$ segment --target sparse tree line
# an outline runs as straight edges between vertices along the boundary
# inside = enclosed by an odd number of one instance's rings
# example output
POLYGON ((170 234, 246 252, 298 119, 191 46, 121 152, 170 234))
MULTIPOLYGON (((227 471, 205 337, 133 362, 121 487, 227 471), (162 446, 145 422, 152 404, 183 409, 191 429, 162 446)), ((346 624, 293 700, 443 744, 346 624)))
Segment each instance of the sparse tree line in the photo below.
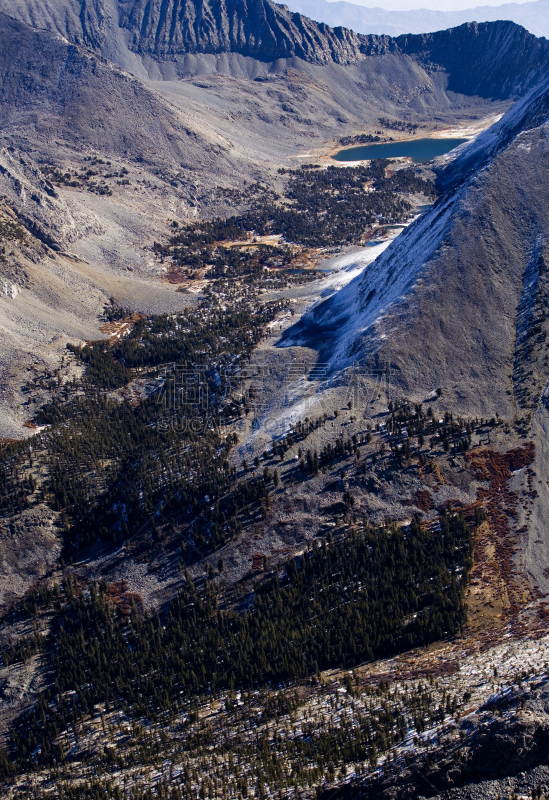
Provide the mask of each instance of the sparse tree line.
POLYGON ((412 134, 416 132, 418 125, 414 123, 408 123, 403 121, 397 120, 391 120, 381 116, 378 120, 381 126, 388 129, 397 130, 402 132, 406 132, 412 134))
MULTIPOLYGON (((225 708, 214 725, 199 719, 197 707, 208 708, 207 698, 190 711, 183 736, 178 722, 156 724, 130 717, 119 711, 109 712, 100 706, 93 719, 102 727, 100 742, 118 746, 87 750, 91 718, 75 729, 71 726, 61 739, 66 753, 75 730, 80 744, 78 762, 65 761, 51 770, 51 783, 45 796, 57 798, 68 796, 85 799, 105 797, 104 791, 110 791, 109 798, 171 798, 224 797, 234 799, 253 795, 259 797, 292 797, 297 790, 326 788, 326 782, 341 781, 351 768, 358 776, 366 774, 379 765, 379 758, 385 756, 383 771, 397 770, 396 749, 410 730, 415 730, 414 745, 430 747, 421 734, 427 728, 440 725, 449 714, 456 720, 471 694, 466 691, 462 698, 440 689, 432 677, 404 687, 382 680, 377 684, 364 684, 357 674, 346 673, 337 692, 325 694, 317 679, 311 680, 323 705, 321 714, 306 705, 308 687, 303 682, 300 690, 241 692, 239 703, 235 692, 225 692, 218 696, 225 708), (162 777, 141 777, 148 767, 156 768, 162 777), (120 740, 121 723, 132 734, 120 740)), ((33 786, 30 791, 23 787, 16 800, 42 798, 42 792, 33 786)), ((444 727, 439 728, 439 735, 445 736, 444 727)), ((214 706, 217 696, 209 695, 214 706)))
POLYGON ((89 156, 84 158, 86 164, 80 169, 64 170, 53 165, 42 165, 41 170, 48 184, 50 182, 58 186, 82 189, 101 196, 112 196, 112 190, 106 181, 115 178, 120 178, 116 182, 119 186, 129 185, 128 170, 124 167, 118 171, 112 171, 112 162, 89 156))

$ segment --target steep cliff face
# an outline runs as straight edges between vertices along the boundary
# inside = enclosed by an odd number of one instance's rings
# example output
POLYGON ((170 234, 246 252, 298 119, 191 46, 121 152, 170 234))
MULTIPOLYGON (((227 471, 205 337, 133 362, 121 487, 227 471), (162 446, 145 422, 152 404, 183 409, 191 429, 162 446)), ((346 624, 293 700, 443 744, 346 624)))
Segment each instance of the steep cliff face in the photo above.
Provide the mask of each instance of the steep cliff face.
POLYGON ((297 56, 311 63, 322 64, 334 62, 340 64, 354 63, 367 55, 381 54, 396 47, 389 37, 364 36, 342 28, 334 29, 289 11, 287 7, 264 0, 171 0, 167 3, 156 0, 120 0, 120 25, 127 32, 130 49, 139 52, 164 57, 174 54, 193 53, 221 53, 232 52, 266 61, 297 56))
POLYGON ((456 28, 429 34, 399 36, 396 41, 400 50, 415 59, 429 70, 442 68, 449 74, 448 89, 463 94, 502 99, 521 95, 539 81, 546 72, 546 66, 549 55, 549 41, 537 38, 513 22, 499 21, 492 23, 467 23, 456 28))
POLYGON ((264 0, 167 0, 66 0, 1 0, 0 9, 33 26, 59 32, 74 42, 91 48, 120 62, 125 47, 134 52, 163 59, 187 53, 194 54, 202 53, 215 54, 232 52, 266 61, 297 56, 311 63, 322 64, 328 63, 351 64, 367 55, 380 54, 396 46, 389 37, 361 35, 342 28, 334 29, 289 11, 287 7, 264 0))

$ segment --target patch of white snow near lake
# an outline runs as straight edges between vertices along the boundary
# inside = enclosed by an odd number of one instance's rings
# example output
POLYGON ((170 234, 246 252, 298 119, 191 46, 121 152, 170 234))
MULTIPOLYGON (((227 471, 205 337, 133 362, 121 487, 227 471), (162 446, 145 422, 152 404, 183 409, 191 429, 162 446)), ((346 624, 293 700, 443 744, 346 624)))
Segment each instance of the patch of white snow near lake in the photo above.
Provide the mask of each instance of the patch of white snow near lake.
POLYGON ((330 295, 343 288, 363 272, 364 268, 376 260, 392 243, 396 237, 393 237, 374 246, 365 247, 334 258, 330 263, 331 272, 319 284, 321 295, 320 300, 315 303, 313 307, 330 295))

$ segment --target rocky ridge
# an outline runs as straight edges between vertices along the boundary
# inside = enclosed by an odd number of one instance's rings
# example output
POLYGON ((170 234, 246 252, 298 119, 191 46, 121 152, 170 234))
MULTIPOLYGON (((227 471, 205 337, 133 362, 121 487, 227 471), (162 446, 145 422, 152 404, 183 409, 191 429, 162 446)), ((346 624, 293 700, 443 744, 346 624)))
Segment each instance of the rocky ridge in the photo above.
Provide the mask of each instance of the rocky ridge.
POLYGON ((168 3, 119 0, 60 0, 41 3, 30 0, 22 5, 11 0, 3 0, 0 8, 33 26, 57 31, 76 43, 103 53, 114 60, 124 57, 131 61, 125 50, 154 58, 169 59, 178 55, 204 53, 218 54, 231 52, 266 61, 297 56, 312 63, 323 64, 332 62, 350 64, 369 54, 379 54, 395 46, 389 38, 357 34, 344 28, 334 29, 289 11, 287 7, 264 0, 172 0, 168 3))
POLYGON ((434 33, 413 35, 408 34, 397 37, 395 41, 401 51, 431 69, 443 68, 449 74, 448 89, 455 92, 493 98, 516 97, 522 95, 541 80, 545 74, 543 65, 549 53, 547 39, 538 39, 523 28, 509 21, 499 21, 495 23, 466 23, 458 27, 434 33))
POLYGON ((165 78, 170 74, 167 65, 171 64, 172 76, 204 73, 205 65, 202 60, 192 61, 192 56, 230 54, 276 65, 277 60, 297 58, 314 65, 352 65, 371 57, 379 57, 392 53, 411 58, 429 71, 449 73, 448 88, 454 92, 501 99, 518 96, 535 84, 541 75, 548 57, 548 44, 512 22, 468 23, 446 31, 420 35, 384 36, 359 34, 342 27, 333 28, 310 19, 270 0, 171 0, 167 3, 138 0, 39 0, 0 0, 0 10, 34 27, 59 33, 74 43, 88 48, 142 77, 154 77, 160 70, 165 78))
POLYGON ((270 61, 297 56, 310 63, 323 64, 329 63, 350 64, 368 55, 380 55, 395 46, 389 38, 363 35, 341 28, 334 29, 289 11, 288 7, 264 0, 174 0, 167 4, 151 4, 142 0, 131 2, 119 2, 120 27, 126 32, 130 49, 135 52, 164 58, 183 53, 222 53, 231 52, 265 61, 270 61))

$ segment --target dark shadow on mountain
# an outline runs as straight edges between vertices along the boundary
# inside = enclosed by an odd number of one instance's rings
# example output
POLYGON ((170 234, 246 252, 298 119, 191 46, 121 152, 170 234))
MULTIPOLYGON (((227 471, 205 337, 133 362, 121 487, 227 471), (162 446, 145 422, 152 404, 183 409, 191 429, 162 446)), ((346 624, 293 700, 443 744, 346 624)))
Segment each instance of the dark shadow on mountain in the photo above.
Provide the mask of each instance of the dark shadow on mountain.
POLYGON ((338 293, 336 292, 305 315, 296 323, 286 330, 276 344, 277 348, 299 346, 317 350, 320 362, 328 362, 338 339, 342 328, 346 325, 352 315, 350 311, 342 313, 337 301, 338 293))

